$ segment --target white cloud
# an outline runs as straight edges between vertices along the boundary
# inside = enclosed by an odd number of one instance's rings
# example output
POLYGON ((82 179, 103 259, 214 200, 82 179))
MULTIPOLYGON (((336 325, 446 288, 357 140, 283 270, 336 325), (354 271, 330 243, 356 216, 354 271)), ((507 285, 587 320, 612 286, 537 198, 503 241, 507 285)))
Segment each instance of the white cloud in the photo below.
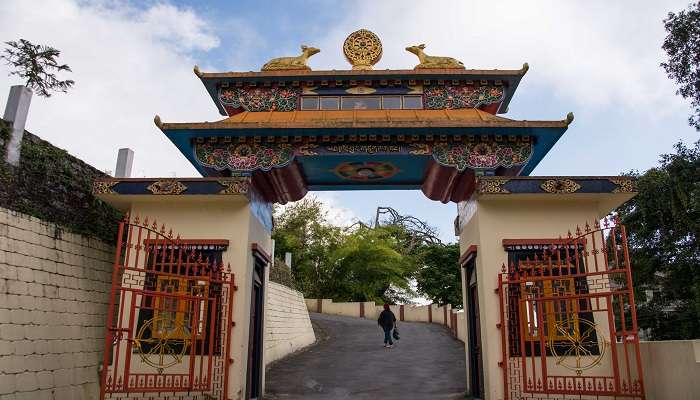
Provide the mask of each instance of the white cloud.
POLYGON ((354 8, 357 12, 331 31, 317 44, 324 50, 310 62, 322 70, 327 66, 344 69, 348 67, 340 51, 344 38, 351 32, 362 27, 370 29, 379 35, 383 42, 384 56, 375 69, 394 68, 412 68, 417 62, 415 56, 403 50, 406 46, 422 43, 427 44, 426 54, 457 57, 469 68, 497 69, 520 68, 525 61, 532 66, 522 85, 547 85, 545 90, 560 98, 566 98, 567 104, 601 107, 617 104, 633 108, 644 107, 667 113, 687 110, 684 102, 674 96, 675 88, 658 66, 664 55, 660 47, 664 36, 662 20, 668 11, 687 7, 687 0, 667 1, 589 1, 583 2, 550 0, 546 1, 431 1, 427 2, 396 0, 378 2, 365 0, 354 8))
POLYGON ((360 219, 354 211, 349 208, 342 206, 340 196, 343 194, 340 192, 317 192, 310 195, 315 197, 322 202, 324 206, 324 210, 327 214, 328 221, 334 225, 338 226, 347 227, 360 220, 360 219))
MULTIPOLYGON (((71 65, 73 73, 60 75, 76 81, 74 89, 65 94, 57 94, 47 99, 34 96, 27 125, 29 130, 102 170, 114 170, 117 148, 130 147, 135 150, 134 176, 198 176, 197 172, 153 124, 153 115, 158 114, 166 121, 186 121, 215 120, 221 118, 203 87, 192 71, 194 62, 189 52, 210 49, 219 44, 219 39, 207 28, 208 24, 193 11, 162 3, 143 10, 130 7, 123 2, 82 3, 70 0, 50 0, 46 1, 5 1, 0 4, 0 37, 6 40, 24 38, 36 43, 47 44, 62 50, 60 61, 71 65)), ((5 103, 9 85, 22 83, 10 77, 0 88, 0 102, 5 103)), ((4 64, 0 68, 0 77, 7 76, 8 68, 4 64)))

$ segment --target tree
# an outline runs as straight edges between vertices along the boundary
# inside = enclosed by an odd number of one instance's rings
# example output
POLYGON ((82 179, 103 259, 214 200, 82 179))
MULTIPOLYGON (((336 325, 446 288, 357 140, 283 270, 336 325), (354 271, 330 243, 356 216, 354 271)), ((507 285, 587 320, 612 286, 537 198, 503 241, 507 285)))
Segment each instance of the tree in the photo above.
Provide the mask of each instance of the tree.
POLYGON ((416 279, 419 292, 439 305, 451 304, 455 307, 462 306, 462 297, 461 278, 459 262, 459 244, 453 244, 443 245, 435 244, 425 246, 422 250, 420 258, 420 267, 416 275, 416 279))
POLYGON ((669 56, 669 60, 661 64, 667 73, 669 78, 675 81, 679 86, 677 93, 684 98, 691 100, 691 105, 694 109, 689 119, 689 124, 700 131, 700 2, 691 5, 688 9, 676 13, 670 12, 664 22, 667 34, 662 47, 669 56))
POLYGON ((331 254, 327 268, 328 278, 322 282, 324 293, 333 293, 333 298, 342 301, 370 301, 395 303, 400 302, 406 302, 405 293, 410 293, 409 279, 412 274, 414 265, 412 257, 400 253, 397 249, 397 244, 391 232, 383 229, 373 229, 361 227, 344 237, 342 243, 331 254))
POLYGON ((319 284, 324 278, 323 269, 328 262, 331 253, 340 243, 342 233, 341 229, 330 224, 323 209, 323 205, 317 198, 307 197, 305 199, 290 205, 283 210, 276 208, 275 217, 275 226, 272 237, 275 241, 276 253, 284 255, 287 251, 292 253, 292 272, 297 286, 307 297, 322 297, 323 293, 319 292, 319 284))
POLYGON ((662 154, 659 167, 650 169, 637 178, 638 195, 617 210, 627 228, 638 310, 638 321, 641 328, 649 329, 653 339, 683 339, 700 338, 700 140, 691 149, 679 143, 675 146, 676 154, 662 154))
POLYGON ((60 55, 60 51, 52 47, 44 45, 35 45, 24 39, 18 41, 9 41, 4 43, 8 46, 0 57, 5 60, 7 65, 14 67, 16 70, 10 72, 10 75, 16 75, 25 80, 25 86, 37 92, 38 96, 50 97, 52 91, 67 92, 74 84, 74 80, 58 80, 53 72, 67 71, 71 72, 70 66, 63 64, 58 64, 57 59, 60 55))
POLYGON ((346 228, 335 226, 328 221, 322 203, 313 197, 308 197, 283 209, 276 209, 275 226, 273 232, 277 254, 292 253, 292 271, 296 286, 308 298, 331 298, 337 301, 367 301, 406 302, 414 293, 410 290, 409 280, 414 271, 415 263, 413 256, 405 253, 403 243, 397 238, 396 230, 384 227, 370 228, 361 224, 346 228))

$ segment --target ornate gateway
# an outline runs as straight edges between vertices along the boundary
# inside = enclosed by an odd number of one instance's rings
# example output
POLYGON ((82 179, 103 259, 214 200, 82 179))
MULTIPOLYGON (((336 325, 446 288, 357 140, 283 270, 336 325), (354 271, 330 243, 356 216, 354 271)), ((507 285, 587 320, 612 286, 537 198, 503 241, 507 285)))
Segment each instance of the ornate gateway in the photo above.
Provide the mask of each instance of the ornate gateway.
POLYGON ((132 219, 127 216, 120 224, 114 265, 101 378, 101 398, 118 397, 123 399, 125 393, 144 395, 153 392, 188 392, 187 398, 227 400, 229 356, 231 337, 234 278, 229 268, 224 268, 220 258, 226 244, 209 241, 184 241, 153 221, 132 219))
POLYGON ((586 226, 583 231, 577 227, 575 236, 569 233, 568 238, 544 243, 506 246, 509 253, 509 268, 503 265, 498 287, 501 303, 501 322, 499 326, 502 338, 503 360, 498 364, 503 368, 505 399, 563 399, 573 395, 602 399, 625 398, 644 399, 644 387, 630 263, 625 228, 617 220, 613 222, 606 219, 602 225, 586 226))

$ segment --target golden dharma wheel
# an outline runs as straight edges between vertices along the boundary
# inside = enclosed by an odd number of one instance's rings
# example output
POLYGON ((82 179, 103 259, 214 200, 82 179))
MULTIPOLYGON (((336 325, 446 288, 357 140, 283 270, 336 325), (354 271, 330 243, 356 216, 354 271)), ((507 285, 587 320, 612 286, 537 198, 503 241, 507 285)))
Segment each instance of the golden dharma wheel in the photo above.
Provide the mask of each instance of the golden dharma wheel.
POLYGON ((382 53, 382 45, 378 36, 369 30, 361 29, 347 36, 343 46, 343 51, 346 58, 351 65, 353 70, 368 70, 381 59, 382 53))

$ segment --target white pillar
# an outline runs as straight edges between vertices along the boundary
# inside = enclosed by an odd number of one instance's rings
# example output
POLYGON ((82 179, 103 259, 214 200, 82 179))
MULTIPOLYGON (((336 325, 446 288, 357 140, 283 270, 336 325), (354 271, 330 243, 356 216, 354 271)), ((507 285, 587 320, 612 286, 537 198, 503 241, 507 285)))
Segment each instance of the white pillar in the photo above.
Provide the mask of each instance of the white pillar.
POLYGON ((134 154, 133 150, 127 148, 119 149, 116 168, 115 171, 115 178, 130 178, 132 169, 134 154))
POLYGON ((289 267, 291 268, 292 264, 292 253, 290 252, 286 252, 285 255, 285 264, 289 267))
POLYGON ((16 85, 11 87, 3 119, 9 123, 11 132, 10 137, 6 146, 6 151, 5 160, 10 164, 15 166, 19 165, 22 140, 27 118, 32 96, 32 91, 28 88, 22 85, 16 85))

